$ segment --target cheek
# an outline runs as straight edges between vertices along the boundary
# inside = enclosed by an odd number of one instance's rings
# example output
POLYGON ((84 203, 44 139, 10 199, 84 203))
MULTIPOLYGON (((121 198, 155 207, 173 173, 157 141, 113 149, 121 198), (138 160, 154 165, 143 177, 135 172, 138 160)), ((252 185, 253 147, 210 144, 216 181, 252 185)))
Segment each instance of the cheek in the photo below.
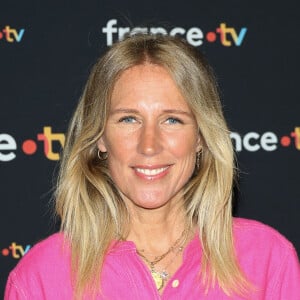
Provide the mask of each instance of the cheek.
POLYGON ((106 139, 106 146, 108 154, 108 160, 110 169, 111 168, 116 168, 129 160, 131 156, 134 152, 133 150, 134 148, 134 143, 132 139, 126 138, 123 137, 125 136, 115 134, 114 136, 106 139))
POLYGON ((126 148, 126 143, 124 143, 124 137, 116 132, 108 130, 107 130, 106 134, 104 138, 105 143, 108 153, 110 153, 112 155, 118 155, 118 153, 122 152, 123 149, 126 148))
POLYGON ((169 138, 168 141, 168 146, 170 150, 176 157, 181 158, 185 157, 194 156, 197 151, 197 140, 195 136, 193 135, 184 134, 173 138, 169 138))

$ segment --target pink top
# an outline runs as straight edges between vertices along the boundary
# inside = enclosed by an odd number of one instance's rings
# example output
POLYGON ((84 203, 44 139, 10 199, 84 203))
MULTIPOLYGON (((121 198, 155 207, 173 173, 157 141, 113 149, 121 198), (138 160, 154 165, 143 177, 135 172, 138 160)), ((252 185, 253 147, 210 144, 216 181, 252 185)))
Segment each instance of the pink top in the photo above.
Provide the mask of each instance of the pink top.
MULTIPOLYGON (((135 245, 131 242, 121 242, 108 253, 103 266, 102 287, 102 294, 97 295, 97 299, 128 299, 132 300, 139 299, 147 300, 164 299, 198 299, 215 300, 230 299, 222 291, 218 286, 209 290, 208 294, 205 298, 203 289, 199 283, 198 277, 201 257, 201 247, 198 237, 195 237, 186 248, 184 252, 183 264, 168 282, 162 295, 158 293, 148 269, 136 253, 135 245)), ((257 292, 251 294, 247 299, 294 300, 300 299, 300 267, 296 252, 291 243, 273 229, 256 221, 241 219, 234 219, 234 234, 237 253, 240 264, 245 273, 257 288, 257 292)), ((26 299, 35 300, 48 299, 52 300, 67 299, 72 299, 72 287, 70 279, 70 252, 67 247, 63 248, 63 234, 55 234, 39 243, 29 251, 10 274, 5 291, 5 300, 13 300, 26 299)), ((243 299, 234 295, 231 299, 243 299)))

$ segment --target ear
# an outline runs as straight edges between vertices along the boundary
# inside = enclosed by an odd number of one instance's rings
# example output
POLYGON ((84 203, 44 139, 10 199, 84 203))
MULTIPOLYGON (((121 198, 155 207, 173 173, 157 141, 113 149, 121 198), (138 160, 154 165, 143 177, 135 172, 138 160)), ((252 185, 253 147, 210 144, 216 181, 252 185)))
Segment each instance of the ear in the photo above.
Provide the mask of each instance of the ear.
POLYGON ((102 136, 97 143, 98 149, 102 152, 107 152, 107 149, 106 144, 104 140, 103 136, 102 136))
POLYGON ((203 147, 202 142, 201 135, 202 134, 198 133, 198 136, 196 144, 196 152, 198 152, 202 150, 202 145, 203 147))

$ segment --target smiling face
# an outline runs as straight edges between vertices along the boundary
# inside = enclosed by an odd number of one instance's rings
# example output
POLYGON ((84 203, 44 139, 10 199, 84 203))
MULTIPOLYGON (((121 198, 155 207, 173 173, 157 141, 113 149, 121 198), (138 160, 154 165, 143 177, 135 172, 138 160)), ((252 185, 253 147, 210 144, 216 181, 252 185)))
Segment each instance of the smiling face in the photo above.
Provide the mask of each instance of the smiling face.
POLYGON ((194 170, 196 154, 201 147, 196 121, 188 105, 168 72, 161 66, 150 64, 136 66, 124 71, 116 82, 112 93, 110 109, 104 133, 98 143, 99 151, 108 152, 108 167, 112 178, 121 193, 123 199, 129 207, 158 208, 182 200, 182 189, 190 178, 194 170))

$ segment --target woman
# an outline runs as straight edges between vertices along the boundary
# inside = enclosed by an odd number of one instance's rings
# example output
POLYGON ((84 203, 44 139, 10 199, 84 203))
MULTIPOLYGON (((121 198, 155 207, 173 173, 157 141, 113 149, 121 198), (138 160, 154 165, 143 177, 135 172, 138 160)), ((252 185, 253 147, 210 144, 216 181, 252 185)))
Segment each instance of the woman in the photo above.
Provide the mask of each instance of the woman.
POLYGON ((232 187, 234 176, 234 155, 227 127, 222 112, 215 81, 210 68, 199 53, 185 42, 176 38, 148 35, 135 35, 115 44, 94 66, 70 126, 56 196, 56 210, 62 222, 61 233, 53 235, 35 246, 11 273, 7 285, 5 299, 125 299, 254 299, 300 299, 300 274, 298 258, 292 245, 273 229, 254 221, 231 218, 232 187))

